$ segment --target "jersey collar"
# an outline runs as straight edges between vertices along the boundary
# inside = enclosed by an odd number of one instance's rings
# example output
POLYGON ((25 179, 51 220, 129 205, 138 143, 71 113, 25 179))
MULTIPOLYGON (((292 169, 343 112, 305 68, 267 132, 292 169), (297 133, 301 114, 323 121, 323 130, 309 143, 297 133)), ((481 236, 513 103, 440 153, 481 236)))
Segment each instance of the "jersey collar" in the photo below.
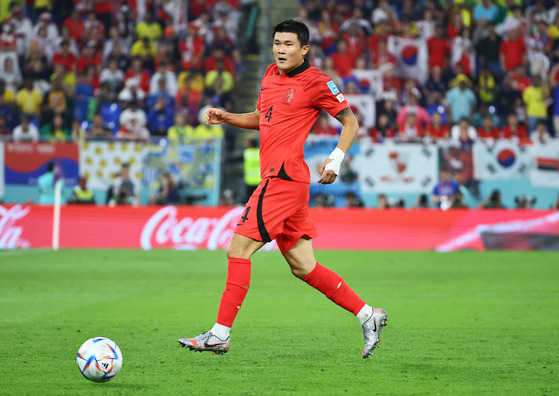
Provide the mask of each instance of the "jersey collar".
MULTIPOLYGON (((294 69, 288 73, 284 74, 288 77, 293 77, 299 74, 304 72, 306 70, 311 66, 309 61, 306 59, 304 59, 304 62, 299 66, 294 69)), ((280 73, 278 70, 277 75, 280 75, 280 73)))

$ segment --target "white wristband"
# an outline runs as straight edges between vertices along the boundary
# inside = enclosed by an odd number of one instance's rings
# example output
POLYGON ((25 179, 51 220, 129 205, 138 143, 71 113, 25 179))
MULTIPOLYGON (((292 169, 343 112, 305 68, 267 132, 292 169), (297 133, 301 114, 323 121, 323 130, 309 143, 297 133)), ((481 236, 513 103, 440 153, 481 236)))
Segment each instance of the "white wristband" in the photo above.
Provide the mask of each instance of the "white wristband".
POLYGON ((343 160, 345 156, 345 154, 341 149, 337 148, 335 148, 333 152, 327 157, 332 161, 325 166, 325 170, 332 170, 337 176, 339 173, 340 167, 343 160))

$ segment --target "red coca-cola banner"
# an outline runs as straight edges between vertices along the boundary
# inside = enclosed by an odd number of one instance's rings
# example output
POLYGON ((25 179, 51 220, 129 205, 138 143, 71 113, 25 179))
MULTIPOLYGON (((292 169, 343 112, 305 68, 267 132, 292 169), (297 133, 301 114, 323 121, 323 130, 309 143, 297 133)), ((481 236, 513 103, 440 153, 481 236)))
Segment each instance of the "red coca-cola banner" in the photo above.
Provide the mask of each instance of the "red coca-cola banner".
MULTIPOLYGON (((316 249, 382 250, 426 250, 451 251, 467 249, 482 250, 559 250, 559 211, 521 210, 422 210, 326 209, 311 209, 312 217, 321 235, 313 241, 316 249)), ((60 248, 140 248, 145 249, 162 248, 185 249, 225 249, 244 208, 238 207, 228 207, 150 206, 134 207, 72 206, 68 205, 61 208, 60 232, 60 248)), ((52 242, 53 207, 49 206, 0 206, 0 248, 50 247, 52 242)), ((275 242, 267 245, 267 249, 276 249, 275 242)))

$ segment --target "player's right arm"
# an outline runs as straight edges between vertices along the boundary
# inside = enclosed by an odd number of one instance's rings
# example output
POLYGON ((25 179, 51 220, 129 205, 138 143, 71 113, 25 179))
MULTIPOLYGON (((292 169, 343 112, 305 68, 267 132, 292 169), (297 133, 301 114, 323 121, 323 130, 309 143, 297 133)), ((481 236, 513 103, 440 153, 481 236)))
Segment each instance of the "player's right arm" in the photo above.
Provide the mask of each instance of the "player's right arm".
POLYGON ((257 108, 254 112, 248 113, 240 113, 242 114, 226 112, 224 110, 216 108, 210 108, 206 110, 206 123, 207 125, 226 123, 241 128, 259 130, 260 112, 257 108))

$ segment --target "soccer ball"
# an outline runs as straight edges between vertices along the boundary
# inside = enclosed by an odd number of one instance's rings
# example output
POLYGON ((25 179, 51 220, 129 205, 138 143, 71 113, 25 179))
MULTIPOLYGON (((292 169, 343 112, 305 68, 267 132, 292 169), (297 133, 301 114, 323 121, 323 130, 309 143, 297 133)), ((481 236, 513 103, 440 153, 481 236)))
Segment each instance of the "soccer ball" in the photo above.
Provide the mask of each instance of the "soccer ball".
POLYGON ((95 337, 84 342, 79 349, 77 355, 77 361, 78 367, 83 376, 89 380, 96 382, 106 382, 112 379, 118 374, 122 367, 123 357, 119 347, 114 341, 104 337, 95 337))

